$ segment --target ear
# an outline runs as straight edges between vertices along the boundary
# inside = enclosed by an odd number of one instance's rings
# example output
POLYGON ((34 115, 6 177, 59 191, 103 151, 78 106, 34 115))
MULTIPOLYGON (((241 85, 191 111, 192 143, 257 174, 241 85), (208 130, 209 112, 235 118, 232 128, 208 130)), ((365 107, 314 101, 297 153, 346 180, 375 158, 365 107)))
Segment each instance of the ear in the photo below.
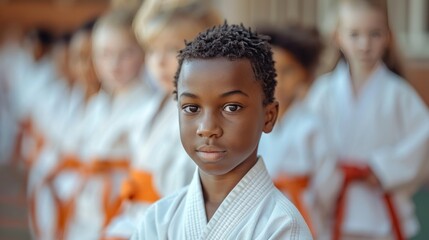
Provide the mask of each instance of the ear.
POLYGON ((271 132, 276 122, 278 114, 279 104, 277 101, 273 101, 275 102, 269 104, 265 106, 265 118, 263 131, 264 133, 268 133, 271 132))

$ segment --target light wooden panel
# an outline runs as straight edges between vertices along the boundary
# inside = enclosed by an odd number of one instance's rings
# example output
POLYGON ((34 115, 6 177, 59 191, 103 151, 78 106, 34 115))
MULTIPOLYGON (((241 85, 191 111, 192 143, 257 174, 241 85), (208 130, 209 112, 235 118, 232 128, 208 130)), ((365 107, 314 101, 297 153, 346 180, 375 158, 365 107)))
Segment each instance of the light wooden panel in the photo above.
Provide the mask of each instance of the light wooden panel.
POLYGON ((103 2, 99 1, 95 2, 90 2, 75 4, 60 4, 47 1, 17 1, 19 2, 10 1, 12 2, 0 3, 0 25, 15 24, 21 25, 26 28, 31 27, 43 26, 53 30, 55 32, 62 32, 72 30, 84 22, 100 14, 106 10, 108 6, 108 2, 103 2))

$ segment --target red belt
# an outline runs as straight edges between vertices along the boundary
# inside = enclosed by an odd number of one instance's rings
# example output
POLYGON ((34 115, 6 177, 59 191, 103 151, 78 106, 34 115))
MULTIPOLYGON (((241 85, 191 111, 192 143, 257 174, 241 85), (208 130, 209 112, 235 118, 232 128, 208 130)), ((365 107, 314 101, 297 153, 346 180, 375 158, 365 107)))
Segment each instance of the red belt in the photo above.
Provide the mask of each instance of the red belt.
MULTIPOLYGON (((342 225, 344 220, 346 199, 346 193, 350 184, 355 181, 359 181, 363 180, 371 174, 371 169, 367 166, 358 166, 346 164, 342 164, 340 167, 344 175, 344 181, 340 191, 337 203, 335 214, 335 219, 333 236, 333 240, 339 240, 341 235, 342 225)), ((399 219, 390 194, 386 192, 384 194, 384 202, 387 208, 391 221, 392 226, 397 240, 403 240, 405 239, 402 231, 399 219)))

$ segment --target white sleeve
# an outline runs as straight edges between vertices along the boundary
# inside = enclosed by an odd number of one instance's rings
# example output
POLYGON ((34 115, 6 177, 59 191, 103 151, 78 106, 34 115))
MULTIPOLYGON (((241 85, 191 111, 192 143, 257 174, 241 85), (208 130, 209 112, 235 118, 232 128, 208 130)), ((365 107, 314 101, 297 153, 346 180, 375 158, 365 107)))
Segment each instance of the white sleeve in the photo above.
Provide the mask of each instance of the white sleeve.
MULTIPOLYGON (((181 225, 179 224, 184 220, 180 217, 176 219, 176 214, 178 214, 180 208, 183 207, 182 203, 184 198, 186 198, 187 188, 183 188, 174 194, 166 197, 160 200, 154 204, 150 206, 144 214, 141 219, 137 224, 137 231, 132 235, 131 240, 138 240, 143 239, 147 240, 156 239, 167 239, 171 238, 169 234, 170 228, 175 229, 174 226, 181 225), (179 222, 176 221, 179 219, 179 222)), ((175 236, 181 236, 177 230, 172 230, 175 236)), ((174 239, 185 239, 180 237, 174 239)))
POLYGON ((310 188, 314 195, 318 210, 323 214, 327 214, 332 211, 336 203, 336 200, 343 181, 343 174, 337 168, 337 160, 336 153, 328 136, 320 124, 319 127, 314 133, 310 142, 310 148, 312 151, 314 162, 313 174, 310 188))
POLYGON ((134 233, 131 238, 131 240, 141 240, 156 239, 160 239, 157 233, 158 232, 157 228, 156 211, 156 205, 152 205, 144 215, 141 221, 137 224, 137 229, 134 233))
POLYGON ((401 122, 401 126, 396 129, 391 130, 400 131, 403 137, 393 144, 382 148, 371 154, 370 158, 370 166, 380 181, 384 189, 388 190, 395 189, 402 187, 409 187, 418 183, 423 177, 427 177, 429 174, 427 167, 428 165, 429 134, 429 114, 428 110, 415 91, 409 86, 404 93, 398 96, 399 102, 395 109, 401 122))
POLYGON ((332 88, 331 84, 334 80, 332 74, 334 73, 328 73, 318 78, 314 83, 310 89, 306 97, 305 102, 307 108, 320 116, 324 117, 323 114, 323 107, 321 107, 321 103, 326 103, 328 98, 332 92, 332 88))

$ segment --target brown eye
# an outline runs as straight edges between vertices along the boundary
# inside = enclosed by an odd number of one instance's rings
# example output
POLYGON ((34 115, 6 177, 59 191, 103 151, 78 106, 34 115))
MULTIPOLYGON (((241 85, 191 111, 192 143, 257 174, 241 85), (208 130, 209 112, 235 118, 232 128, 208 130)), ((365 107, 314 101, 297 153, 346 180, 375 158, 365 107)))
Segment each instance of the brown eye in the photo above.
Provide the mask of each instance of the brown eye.
POLYGON ((229 105, 225 105, 223 109, 227 112, 234 112, 239 111, 242 107, 236 104, 227 104, 229 105))
POLYGON ((182 110, 187 113, 197 113, 199 111, 199 107, 194 105, 187 105, 183 107, 182 110))

